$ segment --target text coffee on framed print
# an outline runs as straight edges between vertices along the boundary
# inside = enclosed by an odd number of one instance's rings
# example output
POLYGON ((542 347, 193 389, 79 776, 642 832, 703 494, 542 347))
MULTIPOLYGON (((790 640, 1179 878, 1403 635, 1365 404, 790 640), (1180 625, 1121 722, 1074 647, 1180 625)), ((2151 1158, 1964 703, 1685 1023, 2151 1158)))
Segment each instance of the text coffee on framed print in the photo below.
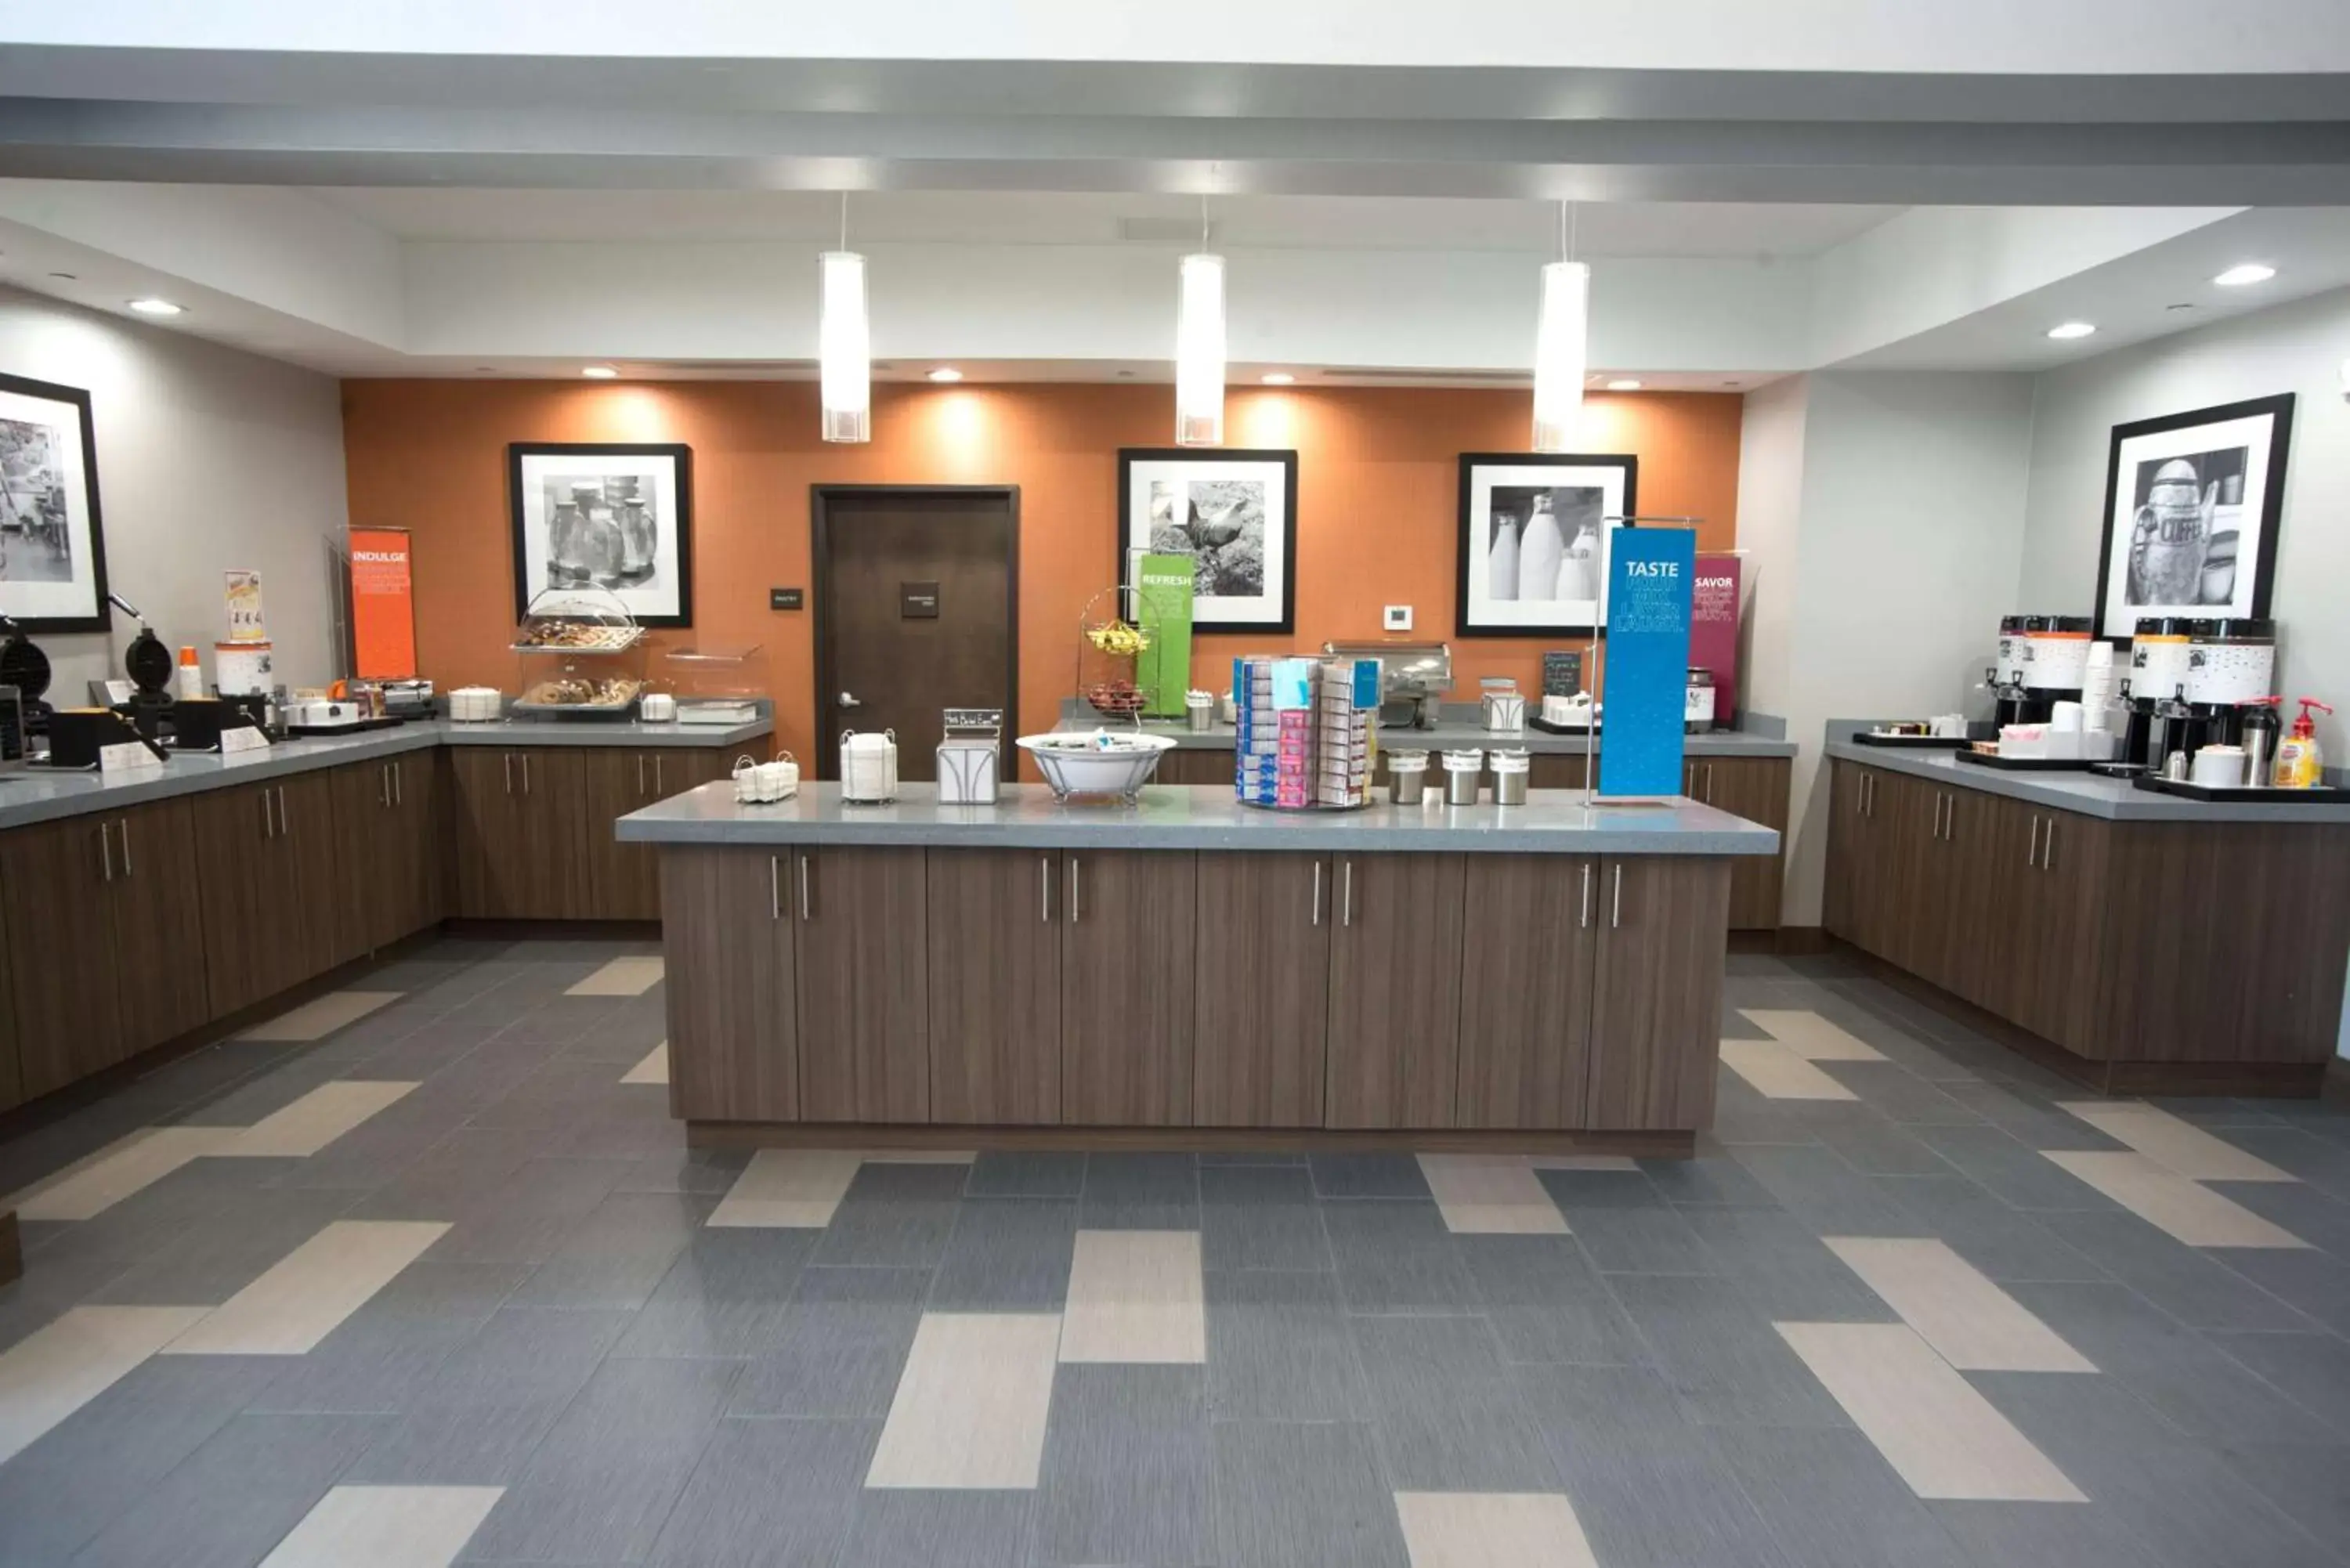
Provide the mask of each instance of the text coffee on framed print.
POLYGON ((1456 629, 1464 638, 1604 632, 1607 623, 1606 538, 1637 506, 1637 459, 1630 455, 1467 453, 1461 456, 1456 629))
POLYGON ((0 610, 28 630, 67 632, 109 629, 110 616, 89 393, 82 389, 0 374, 0 610))
POLYGON ((2100 558, 2095 630, 2100 637, 2129 638, 2142 617, 2263 618, 2269 613, 2294 400, 2290 393, 2112 427, 2100 558))
POLYGON ((515 442, 509 446, 509 480, 516 620, 524 619, 534 598, 547 589, 602 588, 617 596, 640 626, 681 628, 692 625, 691 451, 684 444, 515 442))
POLYGON ((1122 449, 1119 452, 1119 583, 1128 586, 1133 563, 1144 554, 1187 556, 1195 564, 1191 628, 1196 633, 1294 631, 1297 457, 1293 450, 1122 449))

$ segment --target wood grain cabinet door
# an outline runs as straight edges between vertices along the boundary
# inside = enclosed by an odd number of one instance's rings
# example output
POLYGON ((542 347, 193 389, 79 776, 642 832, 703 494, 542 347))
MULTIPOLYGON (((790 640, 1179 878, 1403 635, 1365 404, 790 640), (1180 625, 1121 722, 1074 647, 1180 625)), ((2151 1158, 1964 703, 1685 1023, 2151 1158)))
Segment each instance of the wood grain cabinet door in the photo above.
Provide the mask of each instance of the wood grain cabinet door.
POLYGON ((435 751, 403 753, 388 763, 392 790, 392 843, 398 850, 398 862, 385 865, 385 873, 393 893, 381 906, 386 914, 375 929, 377 946, 386 945, 440 922, 446 908, 443 868, 445 865, 444 786, 435 751))
POLYGON ((265 914, 273 942, 267 958, 270 981, 264 994, 276 994, 327 971, 350 954, 339 952, 337 911, 342 894, 333 803, 334 789, 331 773, 325 770, 288 777, 271 786, 276 800, 277 834, 265 865, 271 903, 265 914))
POLYGON ((1069 850, 1064 853, 1062 991, 1062 1121, 1085 1126, 1186 1126, 1191 1121, 1196 948, 1196 857, 1191 852, 1069 850))
POLYGON ((1596 945, 1586 1125, 1594 1129, 1678 1130, 1704 1128, 1712 1119, 1731 868, 1727 858, 1657 856, 1602 858, 1595 891, 1596 945))
POLYGON ((1742 857, 1732 860, 1731 924, 1732 929, 1775 929, 1779 924, 1784 843, 1788 822, 1792 764, 1786 758, 1698 758, 1690 760, 1696 797, 1722 811, 1778 831, 1783 838, 1780 856, 1742 857))
POLYGON ((2100 820, 2074 813, 2043 810, 2035 814, 2039 820, 2037 859, 2023 872, 2013 967, 2015 974, 2011 1021, 2075 1053, 2101 1057, 2111 1054, 2094 1027, 2105 912, 2103 898, 2111 829, 2100 820))
POLYGON ((586 852, 588 767, 578 749, 539 747, 494 748, 454 747, 460 914, 486 919, 555 919, 590 918, 591 905, 586 852))
POLYGON ((10 895, 7 961, 15 1002, 21 1086, 26 1100, 48 1093, 123 1059, 124 1048, 112 920, 112 881, 120 873, 113 859, 113 816, 85 815, 0 833, 0 884, 10 895))
POLYGON ((712 1121, 791 1121, 800 1116, 795 980, 795 907, 789 895, 791 852, 675 846, 660 851, 671 1110, 677 1117, 712 1121))
POLYGON ((1056 1124, 1062 1113, 1062 857, 1047 850, 957 848, 930 854, 927 866, 930 1085, 929 1119, 934 1123, 992 1126, 1056 1124))
POLYGON ((401 896, 390 879, 400 872, 400 854, 392 804, 391 763, 380 760, 337 768, 330 774, 333 815, 340 867, 336 905, 338 950, 346 958, 364 954, 381 945, 394 919, 389 907, 401 896))
POLYGON ((1578 1128, 1584 1126, 1596 941, 1598 862, 1592 857, 1474 855, 1466 857, 1456 1122, 1461 1127, 1578 1128))
POLYGON ((617 819, 659 799, 653 793, 656 759, 648 752, 615 750, 587 751, 581 757, 588 912, 593 919, 645 919, 660 918, 660 884, 655 847, 650 845, 619 842, 613 826, 617 819))
POLYGON ((1341 855, 1335 859, 1338 926, 1333 936, 1325 1126, 1358 1128, 1441 1128, 1455 1126, 1463 923, 1464 857, 1455 854, 1341 855))
POLYGON ((211 1016, 203 962, 204 935, 192 813, 187 801, 171 801, 131 808, 112 817, 116 878, 109 885, 125 1055, 138 1054, 202 1026, 211 1016))
POLYGON ((1823 891, 1823 926, 1827 933, 1858 945, 1857 915, 1862 898, 1865 850, 1864 767, 1840 760, 1830 760, 1828 838, 1823 891))
POLYGON ((1333 874, 1326 856, 1209 852, 1197 855, 1197 897, 1192 1125, 1207 1127, 1319 1127, 1324 1120, 1329 1008, 1330 940, 1336 923, 1333 874))
POLYGON ((275 852, 276 805, 272 784, 254 784, 203 793, 188 801, 195 844, 209 1012, 213 1019, 226 1016, 269 994, 275 970, 268 951, 272 937, 268 910, 269 869, 275 852))
POLYGON ((784 890, 797 914, 795 961, 801 1117, 811 1121, 901 1124, 928 1121, 930 1080, 926 856, 920 848, 845 846, 792 852, 792 884, 784 890))

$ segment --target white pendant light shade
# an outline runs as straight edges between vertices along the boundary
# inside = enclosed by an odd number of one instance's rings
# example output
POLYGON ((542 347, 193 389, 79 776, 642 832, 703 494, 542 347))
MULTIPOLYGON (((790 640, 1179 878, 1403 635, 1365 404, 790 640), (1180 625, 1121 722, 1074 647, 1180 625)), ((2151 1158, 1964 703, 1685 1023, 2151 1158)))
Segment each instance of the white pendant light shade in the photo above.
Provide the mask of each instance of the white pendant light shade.
POLYGON ((830 442, 866 442, 870 436, 870 351, 864 256, 843 249, 821 254, 822 285, 819 347, 823 441, 830 442))
POLYGON ((1210 253, 1184 256, 1180 264, 1176 361, 1176 441, 1183 445, 1217 445, 1222 442, 1226 362, 1223 257, 1210 253))
POLYGON ((1543 453, 1573 451, 1586 376, 1589 267, 1584 264, 1562 261, 1545 265, 1542 270, 1542 293, 1535 358, 1533 449, 1543 453))

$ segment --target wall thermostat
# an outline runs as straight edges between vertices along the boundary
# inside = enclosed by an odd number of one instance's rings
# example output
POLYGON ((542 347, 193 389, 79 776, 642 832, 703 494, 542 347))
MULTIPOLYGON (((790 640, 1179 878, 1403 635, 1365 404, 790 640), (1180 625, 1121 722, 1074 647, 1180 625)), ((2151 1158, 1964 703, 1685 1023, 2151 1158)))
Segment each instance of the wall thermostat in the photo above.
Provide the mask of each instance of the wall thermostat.
POLYGON ((1413 625, 1413 608, 1408 605, 1391 605, 1384 607, 1383 627, 1386 631, 1411 631, 1413 625))

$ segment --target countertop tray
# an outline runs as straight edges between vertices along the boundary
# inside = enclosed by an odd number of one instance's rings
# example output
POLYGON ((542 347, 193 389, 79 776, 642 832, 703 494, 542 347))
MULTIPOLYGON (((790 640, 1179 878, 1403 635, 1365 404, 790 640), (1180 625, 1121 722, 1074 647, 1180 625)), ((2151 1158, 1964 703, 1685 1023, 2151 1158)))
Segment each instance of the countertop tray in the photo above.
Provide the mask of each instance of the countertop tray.
POLYGON ((1899 750, 1962 749, 1970 743, 1966 737, 1924 734, 1891 734, 1863 731, 1855 732, 1851 737, 1855 743, 1899 750))
POLYGON ((2334 786, 2321 786, 2305 789, 2254 786, 2216 786, 2142 774, 2131 782, 2137 789, 2211 803, 2280 805, 2350 805, 2350 789, 2334 786))
POLYGON ((1543 719, 1531 711, 1525 719, 1526 726, 1547 733, 1567 736, 1577 736, 1588 733, 1596 734, 1603 732, 1605 722, 1587 725, 1573 725, 1555 723, 1543 719))
POLYGON ((1962 749, 1954 753, 1955 758, 1978 765, 2012 772, 2087 772, 2095 763, 2111 759, 2010 758, 1998 754, 1962 749))
MULTIPOLYGON (((403 717, 389 715, 344 723, 315 726, 290 723, 285 727, 285 734, 290 738, 329 737, 399 727, 407 722, 403 717)), ((206 749, 216 753, 220 748, 216 745, 206 749)))

